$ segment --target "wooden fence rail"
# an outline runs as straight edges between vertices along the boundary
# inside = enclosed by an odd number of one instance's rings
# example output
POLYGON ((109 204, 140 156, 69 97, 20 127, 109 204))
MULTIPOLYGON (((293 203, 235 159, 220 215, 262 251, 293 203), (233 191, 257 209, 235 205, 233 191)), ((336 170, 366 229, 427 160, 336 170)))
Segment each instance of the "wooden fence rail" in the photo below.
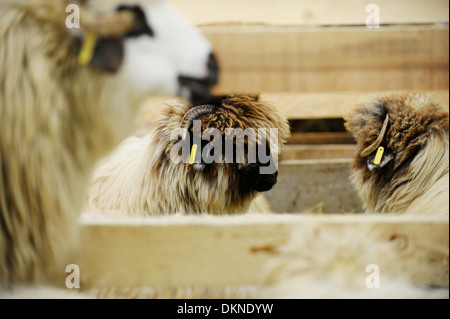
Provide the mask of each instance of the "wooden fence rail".
POLYGON ((180 287, 193 285, 208 286, 263 285, 263 276, 268 262, 277 255, 277 248, 288 241, 293 232, 301 232, 309 228, 319 226, 324 232, 328 229, 347 231, 349 226, 356 230, 360 228, 377 231, 381 240, 389 241, 400 236, 407 242, 407 247, 398 252, 399 262, 406 262, 416 254, 423 254, 427 256, 427 247, 444 247, 448 252, 421 259, 422 283, 443 286, 448 285, 448 262, 449 222, 448 218, 375 215, 338 215, 253 214, 236 216, 175 216, 140 218, 84 218, 81 222, 81 246, 78 256, 72 261, 79 266, 83 287, 140 287, 145 286, 180 287))

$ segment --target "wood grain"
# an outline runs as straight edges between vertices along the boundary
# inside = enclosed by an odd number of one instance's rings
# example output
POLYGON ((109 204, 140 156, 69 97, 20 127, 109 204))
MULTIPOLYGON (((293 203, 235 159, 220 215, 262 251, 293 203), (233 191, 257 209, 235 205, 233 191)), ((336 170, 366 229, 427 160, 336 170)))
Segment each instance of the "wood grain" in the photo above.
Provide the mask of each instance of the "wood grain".
POLYGON ((300 144, 300 145, 331 144, 354 144, 355 142, 354 137, 348 132, 307 132, 303 133, 291 133, 287 141, 287 144, 294 145, 300 144))
POLYGON ((346 231, 350 228, 356 230, 363 226, 365 230, 377 230, 381 240, 388 241, 400 236, 407 241, 407 248, 398 252, 398 262, 405 264, 405 275, 410 271, 420 269, 420 284, 430 284, 444 286, 448 284, 448 218, 442 218, 375 215, 370 216, 364 215, 255 215, 241 216, 170 216, 155 218, 136 218, 81 220, 81 246, 78 254, 72 261, 80 267, 81 288, 88 289, 94 287, 132 287, 155 286, 162 287, 259 285, 264 283, 263 275, 268 263, 277 255, 277 248, 287 242, 293 232, 302 234, 302 230, 318 227, 323 231, 329 229, 346 231), (427 256, 430 247, 446 247, 447 253, 436 254, 431 258, 414 259, 417 264, 408 268, 408 261, 419 254, 427 256))
POLYGON ((204 28, 203 32, 211 42, 218 58, 221 72, 219 83, 215 90, 216 93, 238 92, 317 92, 359 90, 369 91, 392 90, 439 90, 448 89, 448 27, 419 27, 415 26, 387 27, 374 30, 363 27, 333 27, 327 28, 265 27, 216 27, 204 28))
MULTIPOLYGON (((273 92, 261 94, 261 98, 272 104, 285 116, 289 119, 310 119, 333 118, 342 118, 352 110, 356 104, 369 97, 388 94, 406 92, 401 90, 395 90, 391 91, 350 91, 328 92, 273 92)), ((140 113, 137 120, 138 127, 154 122, 158 117, 163 107, 174 98, 161 96, 147 98, 142 105, 140 113)), ((416 91, 433 96, 444 108, 449 108, 449 91, 448 89, 435 91, 419 90, 416 91)))
MULTIPOLYGON (((366 7, 370 2, 362 0, 347 1, 343 0, 321 0, 309 1, 287 0, 280 1, 270 0, 213 0, 168 0, 176 9, 191 22, 197 25, 249 24, 284 25, 365 25, 365 21, 370 12, 366 12, 366 7)), ((380 13, 380 24, 431 23, 449 22, 449 1, 441 0, 422 1, 418 0, 399 0, 395 1, 383 0, 376 0, 380 13)))
POLYGON ((286 145, 282 148, 279 159, 282 161, 289 160, 317 159, 326 159, 349 158, 353 158, 356 149, 355 145, 349 144, 323 144, 301 145, 297 145, 286 145))
POLYGON ((274 212, 288 213, 309 211, 312 207, 316 211, 326 213, 351 212, 363 212, 361 203, 357 194, 349 179, 350 167, 352 159, 348 158, 337 159, 313 159, 280 161, 279 167, 278 182, 272 189, 264 194, 270 206, 274 212))

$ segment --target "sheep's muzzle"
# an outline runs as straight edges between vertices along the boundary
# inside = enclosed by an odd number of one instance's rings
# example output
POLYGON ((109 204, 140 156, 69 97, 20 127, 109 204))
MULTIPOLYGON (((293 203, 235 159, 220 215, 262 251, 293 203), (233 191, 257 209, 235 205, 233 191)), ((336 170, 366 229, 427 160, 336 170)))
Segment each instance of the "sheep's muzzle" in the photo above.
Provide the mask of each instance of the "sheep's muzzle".
POLYGON ((249 166, 241 171, 240 178, 240 182, 239 186, 241 190, 245 191, 246 190, 254 190, 259 192, 263 192, 268 191, 273 188, 273 187, 277 182, 278 171, 272 174, 261 174, 260 169, 261 168, 259 164, 250 164, 249 166))

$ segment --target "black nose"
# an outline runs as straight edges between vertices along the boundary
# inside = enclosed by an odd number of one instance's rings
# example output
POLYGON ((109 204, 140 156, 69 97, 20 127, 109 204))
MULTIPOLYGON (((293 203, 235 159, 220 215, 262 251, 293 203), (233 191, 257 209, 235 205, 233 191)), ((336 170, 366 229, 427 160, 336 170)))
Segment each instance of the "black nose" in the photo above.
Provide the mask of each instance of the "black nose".
POLYGON ((239 178, 239 185, 240 191, 244 192, 251 190, 255 190, 259 192, 264 192, 270 190, 277 182, 278 170, 271 174, 262 174, 260 171, 260 164, 250 164, 248 167, 240 171, 239 178))
POLYGON ((194 104, 199 104, 206 98, 210 96, 210 90, 212 86, 218 83, 219 77, 219 68, 217 60, 212 52, 208 57, 207 65, 208 73, 206 77, 202 78, 196 78, 180 75, 178 79, 180 86, 180 92, 189 91, 189 100, 194 104))
POLYGON ((264 192, 270 190, 277 182, 277 178, 278 172, 277 172, 273 174, 262 174, 258 176, 255 177, 252 182, 253 186, 253 190, 254 189, 259 192, 264 192))

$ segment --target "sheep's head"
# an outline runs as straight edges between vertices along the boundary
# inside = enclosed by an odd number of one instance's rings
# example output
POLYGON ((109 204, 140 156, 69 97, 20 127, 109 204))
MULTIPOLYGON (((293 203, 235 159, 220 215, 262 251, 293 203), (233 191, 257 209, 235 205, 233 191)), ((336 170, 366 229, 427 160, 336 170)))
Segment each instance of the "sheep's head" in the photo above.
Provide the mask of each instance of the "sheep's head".
POLYGON ((449 129, 448 113, 441 107, 425 95, 413 94, 393 95, 373 99, 359 107, 346 118, 346 127, 355 137, 358 147, 355 166, 359 168, 363 167, 370 171, 376 171, 386 168, 395 169, 408 164, 427 142, 428 137, 433 134, 448 135, 449 129), (374 162, 380 146, 384 148, 379 163, 374 162))
MULTIPOLYGON (((346 127, 353 135, 357 143, 357 149, 353 165, 353 173, 352 178, 360 194, 365 203, 379 199, 385 194, 384 200, 399 191, 399 187, 419 178, 424 181, 433 179, 428 176, 443 173, 437 171, 437 166, 446 161, 446 167, 441 168, 448 172, 448 157, 444 162, 445 152, 448 154, 449 115, 447 111, 432 100, 429 96, 409 93, 411 94, 397 94, 372 98, 361 104, 351 113, 346 118, 346 127)), ((422 192, 427 183, 422 181, 422 192)))
POLYGON ((270 190, 277 181, 277 162, 278 150, 289 135, 289 127, 286 119, 282 117, 276 109, 256 95, 230 95, 212 97, 204 100, 200 105, 170 105, 163 113, 163 117, 156 128, 156 144, 166 140, 162 156, 158 156, 152 167, 156 173, 164 172, 170 158, 170 166, 177 167, 178 175, 182 180, 179 185, 194 202, 191 206, 202 211, 213 213, 238 213, 246 210, 252 199, 260 192, 270 190), (211 206, 216 199, 215 207, 211 206))
POLYGON ((75 39, 74 49, 79 61, 89 67, 112 73, 119 71, 123 73, 131 86, 140 94, 154 93, 172 95, 178 95, 191 101, 195 101, 209 95, 211 86, 218 82, 218 65, 209 43, 201 33, 187 22, 164 0, 133 1, 121 0, 108 1, 96 0, 90 0, 78 1, 72 0, 66 11, 72 15, 66 25, 75 39), (72 27, 76 21, 78 12, 80 28, 72 27))

